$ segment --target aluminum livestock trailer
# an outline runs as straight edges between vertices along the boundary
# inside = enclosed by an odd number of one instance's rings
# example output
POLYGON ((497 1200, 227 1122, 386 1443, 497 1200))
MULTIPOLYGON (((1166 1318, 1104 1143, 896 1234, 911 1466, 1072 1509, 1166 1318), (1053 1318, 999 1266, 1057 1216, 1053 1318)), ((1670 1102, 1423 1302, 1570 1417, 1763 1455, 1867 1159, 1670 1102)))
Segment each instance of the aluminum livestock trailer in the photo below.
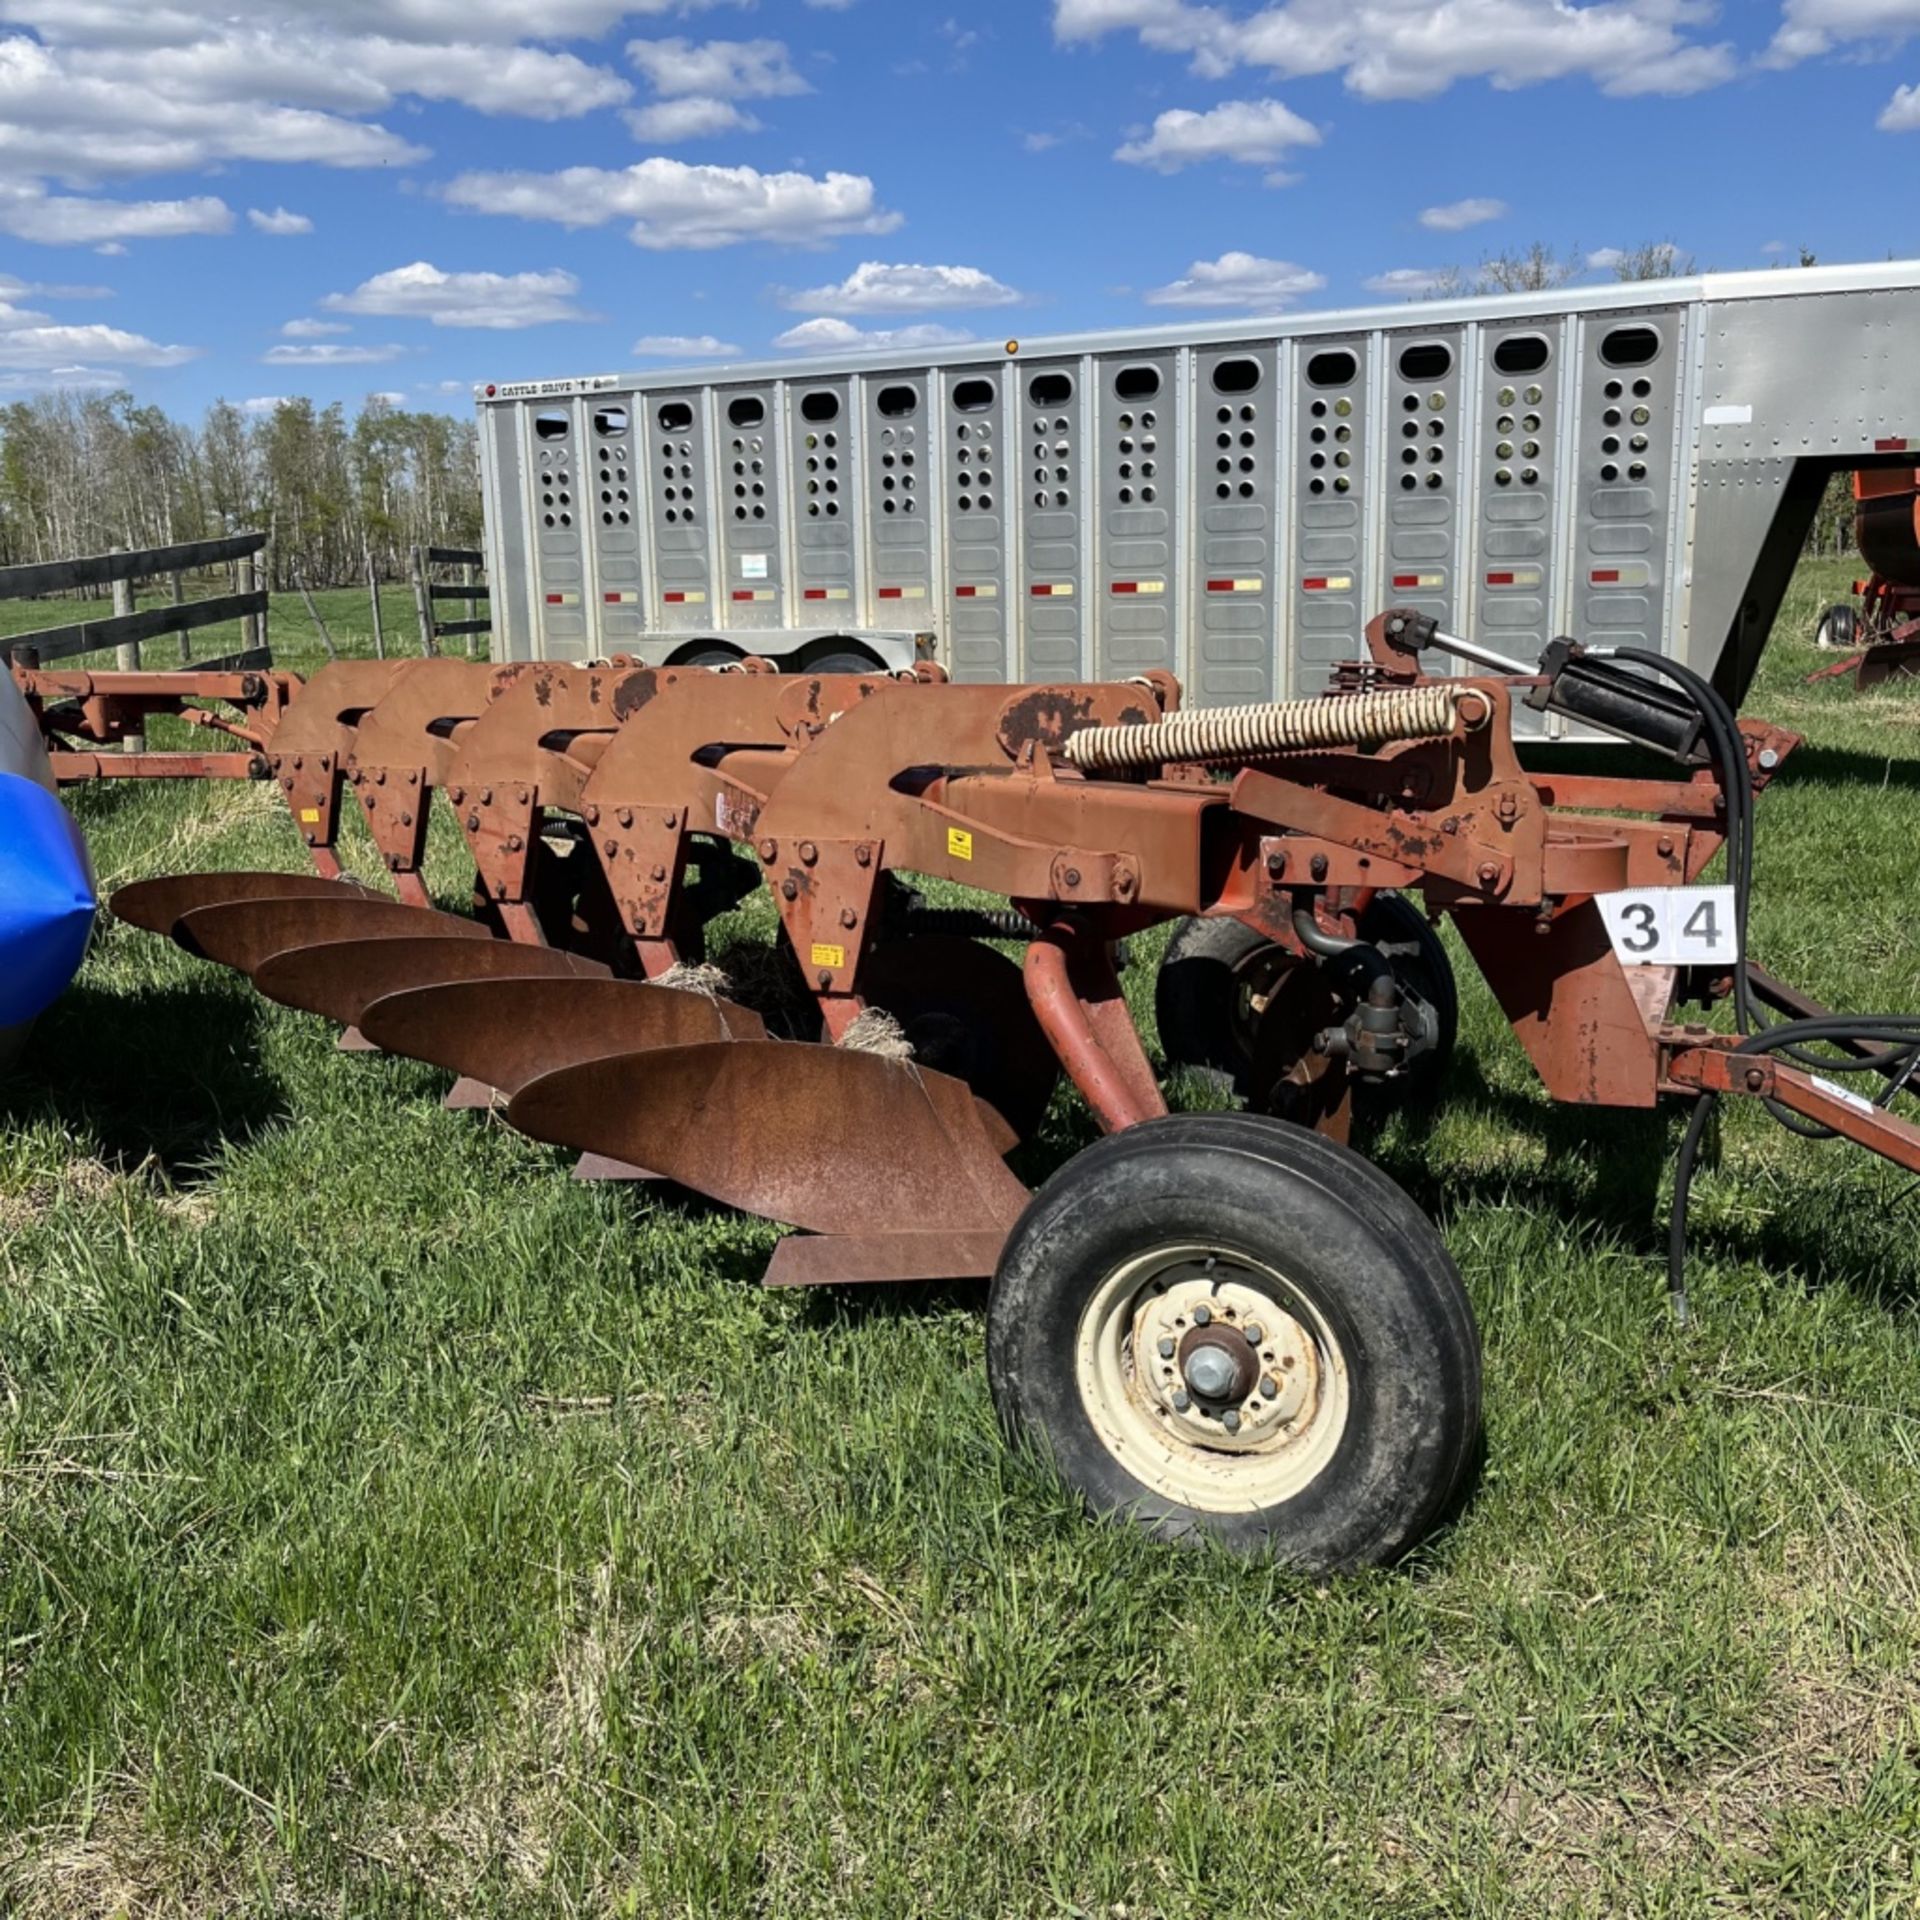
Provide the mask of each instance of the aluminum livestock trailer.
POLYGON ((1743 695, 1828 475, 1836 469, 1912 464, 1920 442, 1920 263, 1715 275, 1642 284, 952 347, 909 359, 876 354, 487 385, 478 390, 496 658, 580 660, 624 652, 651 663, 766 654, 792 667, 939 660, 957 680, 1110 678, 1170 667, 1202 706, 1317 692, 1336 663, 1359 657, 1366 618, 1388 604, 1407 604, 1527 660, 1553 635, 1666 650, 1743 695))

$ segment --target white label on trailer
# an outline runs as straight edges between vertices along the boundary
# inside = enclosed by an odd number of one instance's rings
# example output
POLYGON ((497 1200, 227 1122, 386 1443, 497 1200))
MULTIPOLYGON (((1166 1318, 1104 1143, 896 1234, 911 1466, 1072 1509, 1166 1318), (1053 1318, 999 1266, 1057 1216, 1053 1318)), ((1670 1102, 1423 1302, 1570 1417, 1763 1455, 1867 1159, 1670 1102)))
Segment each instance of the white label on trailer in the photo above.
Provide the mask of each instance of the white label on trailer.
POLYGON ((1727 886, 1637 888, 1596 896, 1614 952, 1626 965, 1673 965, 1732 964, 1739 958, 1733 887, 1727 886))
POLYGON ((603 391, 618 387, 622 382, 617 374, 553 380, 500 384, 496 390, 496 397, 503 400, 562 397, 603 391))
POLYGON ((1872 1101, 1853 1089, 1823 1076, 1814 1073, 1810 1077, 1813 1084, 1833 1099, 1864 1112, 1873 1113, 1877 1110, 1872 1101))
POLYGON ((1753 417, 1752 405, 1721 404, 1707 407, 1703 414, 1703 424, 1707 426, 1722 426, 1751 425, 1753 417))
POLYGON ((740 569, 742 578, 752 580, 764 580, 768 578, 769 570, 769 557, 763 553, 750 553, 740 555, 740 569))

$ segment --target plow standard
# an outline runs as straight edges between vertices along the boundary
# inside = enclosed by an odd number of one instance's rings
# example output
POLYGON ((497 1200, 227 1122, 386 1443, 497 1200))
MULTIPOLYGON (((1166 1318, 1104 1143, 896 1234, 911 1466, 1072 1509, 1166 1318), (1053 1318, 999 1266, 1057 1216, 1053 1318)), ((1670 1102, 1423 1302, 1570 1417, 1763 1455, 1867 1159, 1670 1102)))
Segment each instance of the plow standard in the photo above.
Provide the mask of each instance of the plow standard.
POLYGON ((305 685, 262 672, 195 689, 15 670, 72 776, 132 718, 218 697, 238 755, 145 755, 139 773, 242 771, 277 782, 313 861, 310 873, 193 873, 123 886, 113 912, 249 976, 267 997, 340 1023, 346 1044, 427 1060, 458 1076, 449 1104, 494 1106, 531 1137, 577 1149, 590 1173, 659 1178, 803 1231, 779 1241, 767 1280, 790 1285, 991 1276, 987 1361, 1008 1430, 1040 1443, 1092 1505, 1175 1537, 1205 1533, 1321 1571, 1393 1559, 1435 1526, 1458 1494, 1479 1434, 1480 1356, 1470 1305, 1437 1231, 1348 1141, 1353 1115, 1431 1086, 1453 1036, 1454 981, 1426 916, 1450 918, 1556 1100, 1650 1110, 1667 1094, 1695 1101, 1676 1185, 1671 1276, 1680 1307, 1687 1187, 1706 1114, 1720 1094, 1757 1096, 1800 1131, 1843 1135, 1920 1171, 1920 1130, 1889 1109, 1920 1060, 1920 1019, 1828 1016, 1746 960, 1754 802, 1796 744, 1657 657, 1554 643, 1536 669, 1486 652, 1403 610, 1371 622, 1365 659, 1321 699, 1189 712, 1164 672, 1121 684, 951 685, 931 666, 903 676, 431 660, 330 665, 305 685), (1233 1082, 1245 1111, 1172 1115, 1120 989, 1116 944, 1163 921, 1181 921, 1156 986, 1167 1063, 1233 1082), (1664 751, 1670 778, 1530 773, 1515 754, 1514 716, 1530 706, 1664 751), (704 951, 709 922, 761 886, 780 917, 778 979, 728 978, 704 951), (1038 1126, 1064 1073, 1106 1136, 1030 1191, 1007 1161, 1038 1126), (476 868, 472 913, 438 909, 421 874, 434 796, 458 823, 476 868), (360 815, 394 894, 344 874, 339 828, 360 815), (997 904, 931 909, 914 883, 925 876, 970 886, 997 904), (1732 1001, 1733 1033, 1675 1019, 1681 1002, 1732 1001), (1724 848, 1730 887, 1693 887, 1724 848))

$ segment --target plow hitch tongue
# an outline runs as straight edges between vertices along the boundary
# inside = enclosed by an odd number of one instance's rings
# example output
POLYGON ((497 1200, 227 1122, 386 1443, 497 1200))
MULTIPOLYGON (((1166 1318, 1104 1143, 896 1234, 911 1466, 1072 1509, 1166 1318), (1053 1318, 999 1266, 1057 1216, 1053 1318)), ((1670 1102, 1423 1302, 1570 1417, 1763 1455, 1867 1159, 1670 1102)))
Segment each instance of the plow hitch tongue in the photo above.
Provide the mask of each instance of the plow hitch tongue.
POLYGON ((536 1138, 645 1163, 690 1190, 755 1214, 846 1242, 802 1255, 818 1279, 957 1277, 984 1272, 1028 1199, 1027 1190, 1000 1158, 1005 1131, 963 1082, 901 1060, 843 1048, 762 1040, 686 1045, 603 1057, 551 1072, 524 1085, 508 1105, 509 1123, 536 1138))

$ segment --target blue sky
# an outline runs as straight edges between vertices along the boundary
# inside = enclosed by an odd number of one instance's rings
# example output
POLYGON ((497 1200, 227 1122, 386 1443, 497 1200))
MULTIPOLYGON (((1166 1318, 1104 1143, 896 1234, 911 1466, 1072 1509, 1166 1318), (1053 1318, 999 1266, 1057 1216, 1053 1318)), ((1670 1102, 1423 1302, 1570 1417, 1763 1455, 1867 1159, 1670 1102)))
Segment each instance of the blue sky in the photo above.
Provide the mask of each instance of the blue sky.
POLYGON ((1713 269, 1768 265, 1810 246, 1828 263, 1910 255, 1920 135, 1920 0, 1275 0, 979 0, 545 0, 338 0, 311 7, 212 0, 0 0, 0 397, 54 385, 123 386, 188 416, 210 400, 395 393, 409 405, 465 409, 470 383, 901 340, 1007 336, 1399 298, 1436 270, 1537 239, 1587 255, 1666 240, 1713 269))

